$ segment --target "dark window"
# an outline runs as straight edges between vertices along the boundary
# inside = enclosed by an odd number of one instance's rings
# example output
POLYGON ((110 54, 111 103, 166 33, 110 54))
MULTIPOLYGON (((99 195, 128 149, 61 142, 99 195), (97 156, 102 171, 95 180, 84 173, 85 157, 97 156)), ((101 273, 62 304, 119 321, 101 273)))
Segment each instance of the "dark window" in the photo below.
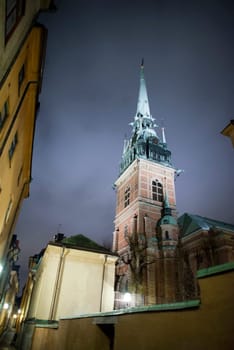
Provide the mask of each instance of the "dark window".
POLYGON ((8 116, 9 112, 9 105, 8 100, 6 100, 3 106, 3 107, 0 112, 0 130, 2 129, 5 122, 8 116))
POLYGON ((18 136, 17 131, 12 141, 9 151, 8 152, 10 161, 12 159, 16 146, 18 142, 18 136))
POLYGON ((127 237, 128 235, 128 227, 129 226, 125 225, 124 230, 124 237, 127 237))
POLYGON ((20 20, 24 14, 25 8, 25 0, 6 0, 5 5, 6 6, 5 11, 5 42, 7 42, 7 41, 11 35, 18 24, 20 20))
POLYGON ((161 183, 157 180, 153 181, 152 182, 152 196, 153 200, 162 202, 163 200, 163 187, 161 183))
POLYGON ((125 190, 124 199, 124 207, 127 207, 129 205, 130 201, 130 187, 129 187, 125 190))
POLYGON ((23 64, 19 72, 18 77, 18 87, 20 93, 20 88, 24 80, 25 76, 25 64, 23 64))
POLYGON ((169 232, 167 231, 165 231, 165 239, 168 240, 169 240, 169 232))

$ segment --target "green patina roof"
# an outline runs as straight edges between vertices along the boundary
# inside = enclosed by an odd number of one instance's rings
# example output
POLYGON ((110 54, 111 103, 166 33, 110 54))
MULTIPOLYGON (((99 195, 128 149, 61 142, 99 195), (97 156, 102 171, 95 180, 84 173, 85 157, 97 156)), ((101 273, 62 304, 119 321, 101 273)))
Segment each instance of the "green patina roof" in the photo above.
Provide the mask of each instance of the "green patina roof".
POLYGON ((164 216, 158 221, 157 226, 165 224, 176 225, 177 225, 177 220, 171 215, 166 215, 164 216))
POLYGON ((84 250, 89 250, 103 253, 112 254, 113 254, 110 250, 98 244, 92 240, 85 236, 81 234, 76 235, 72 236, 63 239, 60 243, 67 246, 71 246, 75 248, 80 248, 84 250))
POLYGON ((178 223, 179 225, 182 229, 182 236, 186 236, 193 233, 194 232, 201 229, 206 230, 210 230, 208 229, 215 228, 221 230, 228 230, 233 231, 233 235, 234 233, 234 225, 232 224, 225 223, 221 221, 211 219, 197 215, 189 214, 190 213, 186 213, 184 214, 178 218, 178 223))

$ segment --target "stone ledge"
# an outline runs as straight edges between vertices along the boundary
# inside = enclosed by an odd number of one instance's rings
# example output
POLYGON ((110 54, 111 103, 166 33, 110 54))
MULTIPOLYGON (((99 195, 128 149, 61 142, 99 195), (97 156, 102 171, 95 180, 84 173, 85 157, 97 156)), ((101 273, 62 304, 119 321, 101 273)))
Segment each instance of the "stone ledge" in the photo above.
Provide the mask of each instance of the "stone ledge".
POLYGON ((66 320, 73 319, 99 317, 108 317, 118 315, 132 314, 136 313, 147 312, 159 311, 157 312, 166 311, 174 311, 193 308, 198 308, 200 304, 200 300, 196 299, 197 300, 192 300, 180 302, 164 304, 153 305, 147 306, 135 307, 123 309, 115 310, 108 312, 102 312, 90 314, 85 314, 79 315, 72 317, 62 318, 59 320, 66 320))

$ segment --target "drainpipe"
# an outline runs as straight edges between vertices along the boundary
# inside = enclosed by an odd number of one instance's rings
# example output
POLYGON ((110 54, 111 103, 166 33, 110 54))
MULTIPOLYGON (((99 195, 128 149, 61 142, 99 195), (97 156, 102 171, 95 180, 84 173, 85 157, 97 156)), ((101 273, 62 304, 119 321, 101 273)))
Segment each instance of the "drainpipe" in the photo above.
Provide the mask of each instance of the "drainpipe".
POLYGON ((105 258, 103 266, 102 279, 101 292, 100 305, 99 309, 100 313, 102 311, 102 307, 103 295, 104 283, 105 271, 107 259, 107 255, 105 255, 105 258))
POLYGON ((62 250, 60 256, 59 262, 57 270, 56 278, 55 283, 52 300, 51 305, 50 313, 49 316, 49 320, 53 320, 55 316, 56 310, 57 302, 59 291, 60 282, 61 278, 61 272, 63 263, 63 259, 65 255, 65 248, 63 245, 62 250))

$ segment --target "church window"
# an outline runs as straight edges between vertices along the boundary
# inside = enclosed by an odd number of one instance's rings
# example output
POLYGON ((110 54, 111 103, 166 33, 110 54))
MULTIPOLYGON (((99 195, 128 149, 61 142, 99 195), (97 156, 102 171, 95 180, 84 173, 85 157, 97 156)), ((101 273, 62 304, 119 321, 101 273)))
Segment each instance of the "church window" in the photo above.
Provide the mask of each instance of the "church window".
POLYGON ((163 187, 161 183, 157 180, 153 181, 152 182, 152 196, 153 200, 162 202, 163 200, 163 187))
POLYGON ((165 239, 168 240, 169 240, 169 233, 166 229, 165 234, 165 239))
POLYGON ((127 207, 129 205, 130 201, 130 187, 126 188, 124 196, 124 207, 127 207))

